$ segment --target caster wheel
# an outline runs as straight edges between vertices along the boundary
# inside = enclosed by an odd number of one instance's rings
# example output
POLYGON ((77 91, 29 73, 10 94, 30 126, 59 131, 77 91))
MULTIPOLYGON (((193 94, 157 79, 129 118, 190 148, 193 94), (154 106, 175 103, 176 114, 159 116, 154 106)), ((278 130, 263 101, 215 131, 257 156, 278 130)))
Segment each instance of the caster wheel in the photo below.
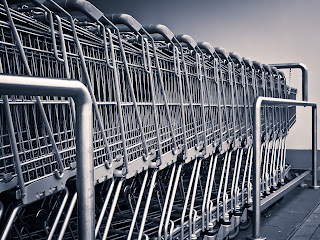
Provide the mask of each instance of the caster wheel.
POLYGON ((251 217, 248 216, 247 220, 245 222, 241 223, 240 224, 239 226, 240 230, 244 230, 248 229, 251 225, 252 221, 251 217))
POLYGON ((229 233, 228 238, 229 239, 234 239, 238 234, 240 230, 240 227, 238 226, 235 228, 229 233))

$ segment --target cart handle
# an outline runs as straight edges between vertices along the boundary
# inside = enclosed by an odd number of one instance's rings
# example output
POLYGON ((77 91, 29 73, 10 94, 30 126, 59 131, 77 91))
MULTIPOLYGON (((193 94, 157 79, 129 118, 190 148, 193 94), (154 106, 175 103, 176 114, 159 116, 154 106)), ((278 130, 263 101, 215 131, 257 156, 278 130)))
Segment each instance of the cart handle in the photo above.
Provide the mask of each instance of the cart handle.
POLYGON ((250 59, 244 58, 242 59, 245 64, 246 65, 250 67, 254 66, 253 65, 252 61, 248 60, 250 59))
POLYGON ((251 62, 253 63, 253 66, 261 70, 263 69, 263 67, 261 63, 256 61, 251 62))
MULTIPOLYGON (((81 11, 91 19, 97 21, 98 21, 105 15, 100 10, 91 3, 89 1, 83 0, 55 0, 55 2, 67 10, 72 11, 81 11)), ((40 2, 45 2, 42 0, 34 0, 40 2)))
POLYGON ((206 42, 198 42, 197 44, 199 48, 204 50, 208 53, 212 55, 215 53, 215 49, 214 48, 210 43, 206 42))
POLYGON ((184 43, 188 45, 189 48, 194 49, 196 48, 197 44, 191 36, 185 34, 181 34, 176 36, 177 40, 184 43))
POLYGON ((234 52, 229 52, 230 57, 234 60, 240 64, 241 64, 242 60, 242 58, 238 53, 234 52))
POLYGON ((144 27, 147 32, 151 34, 155 34, 156 33, 162 35, 167 41, 172 42, 174 38, 174 34, 165 26, 161 24, 156 24, 158 25, 151 25, 144 27))
POLYGON ((279 73, 283 79, 284 77, 285 79, 285 75, 283 71, 279 71, 279 73))
POLYGON ((275 67, 271 66, 271 69, 274 74, 279 75, 280 71, 275 67))
POLYGON ((125 25, 135 32, 139 32, 142 28, 142 25, 134 18, 130 15, 129 14, 125 14, 121 13, 122 14, 110 14, 106 15, 106 19, 107 17, 112 23, 117 24, 123 24, 125 25))
POLYGON ((225 59, 228 59, 229 57, 229 55, 224 48, 218 47, 216 47, 215 50, 218 54, 222 55, 225 59))
POLYGON ((270 66, 266 64, 263 64, 263 68, 269 72, 271 75, 272 73, 272 71, 270 66))

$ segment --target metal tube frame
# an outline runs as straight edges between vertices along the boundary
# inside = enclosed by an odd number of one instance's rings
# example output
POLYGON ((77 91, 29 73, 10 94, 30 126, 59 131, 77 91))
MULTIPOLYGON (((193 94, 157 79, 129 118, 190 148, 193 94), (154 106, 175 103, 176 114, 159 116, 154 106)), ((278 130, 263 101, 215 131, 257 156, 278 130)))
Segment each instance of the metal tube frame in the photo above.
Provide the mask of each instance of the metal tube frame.
POLYGON ((19 76, 7 75, 0 75, 0 95, 17 95, 40 96, 60 96, 73 98, 76 106, 76 150, 77 172, 77 177, 78 207, 78 214, 79 218, 78 223, 78 235, 79 239, 84 240, 94 239, 95 222, 94 209, 95 208, 94 189, 93 148, 92 139, 87 136, 92 136, 92 127, 93 123, 92 116, 92 101, 89 93, 86 87, 81 82, 73 80, 62 80, 38 77, 19 76))
POLYGON ((308 101, 308 71, 306 65, 305 65, 302 63, 281 63, 279 64, 269 64, 269 66, 274 67, 275 67, 278 69, 286 69, 297 68, 301 69, 302 73, 302 100, 304 101, 308 101))
POLYGON ((312 186, 310 186, 314 189, 319 189, 317 182, 317 107, 316 103, 309 102, 275 98, 265 97, 258 97, 255 102, 254 107, 254 114, 253 139, 254 143, 253 148, 254 163, 253 174, 253 215, 252 236, 248 236, 247 239, 256 240, 267 239, 260 236, 260 226, 261 222, 260 215, 260 190, 261 186, 260 177, 260 171, 261 163, 260 165, 261 137, 261 109, 262 105, 284 105, 312 107, 312 186))

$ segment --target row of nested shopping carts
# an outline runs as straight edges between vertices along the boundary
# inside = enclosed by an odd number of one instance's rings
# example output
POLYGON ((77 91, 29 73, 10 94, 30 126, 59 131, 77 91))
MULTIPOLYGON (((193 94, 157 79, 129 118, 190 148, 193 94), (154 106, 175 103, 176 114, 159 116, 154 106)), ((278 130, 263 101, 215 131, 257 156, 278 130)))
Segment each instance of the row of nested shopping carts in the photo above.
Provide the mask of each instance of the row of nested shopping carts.
MULTIPOLYGON (((95 233, 96 239, 219 239, 236 236, 239 229, 247 228, 251 222, 246 213, 252 202, 252 157, 253 103, 258 96, 292 99, 296 98, 296 89, 287 86, 284 74, 273 67, 246 59, 205 42, 197 43, 188 35, 175 35, 163 25, 152 25, 144 27, 131 16, 124 14, 105 15, 86 1, 55 2, 51 0, 35 0, 31 3, 9 5, 3 0, 0 6, 0 74, 23 75, 62 79, 76 79, 85 84, 91 95, 94 115, 92 143, 94 148, 95 212, 96 222, 95 233)), ((77 215, 77 193, 75 185, 76 174, 75 111, 73 99, 64 97, 29 97, 21 95, 1 95, 0 104, 0 239, 78 239, 77 215)), ((296 117, 295 107, 279 106, 263 106, 262 114, 261 197, 266 196, 282 185, 286 184, 289 166, 286 162, 286 136, 296 117)))

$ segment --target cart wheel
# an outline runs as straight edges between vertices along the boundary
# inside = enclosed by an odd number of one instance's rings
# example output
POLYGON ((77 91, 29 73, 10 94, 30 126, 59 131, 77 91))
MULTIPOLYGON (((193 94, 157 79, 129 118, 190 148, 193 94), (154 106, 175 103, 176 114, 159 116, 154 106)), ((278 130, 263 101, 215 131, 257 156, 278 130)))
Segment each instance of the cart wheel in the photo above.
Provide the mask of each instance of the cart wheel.
POLYGON ((229 233, 228 238, 229 239, 234 239, 238 234, 240 230, 239 224, 237 227, 236 227, 229 233))
POLYGON ((245 230, 249 228, 252 222, 252 221, 251 217, 248 216, 246 221, 242 223, 241 222, 239 226, 240 230, 245 230))

